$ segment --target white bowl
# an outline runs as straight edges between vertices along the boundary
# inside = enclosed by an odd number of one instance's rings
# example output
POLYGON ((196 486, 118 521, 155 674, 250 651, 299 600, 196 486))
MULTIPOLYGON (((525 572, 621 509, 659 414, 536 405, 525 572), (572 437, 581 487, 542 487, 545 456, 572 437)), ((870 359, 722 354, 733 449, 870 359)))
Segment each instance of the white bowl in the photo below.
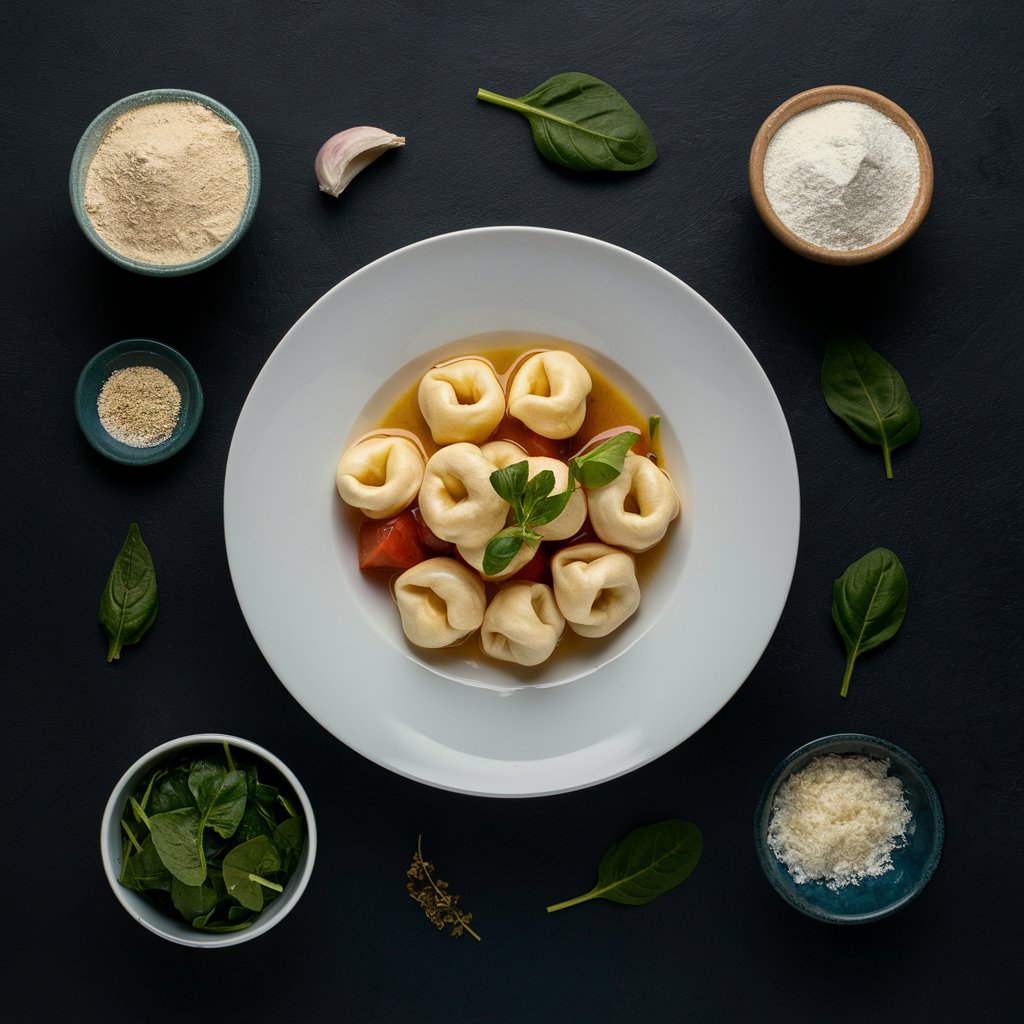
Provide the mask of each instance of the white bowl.
POLYGON ((124 774, 115 786, 104 810, 100 833, 101 858, 106 876, 115 896, 132 918, 151 932, 174 943, 197 948, 219 948, 239 944, 254 939, 279 923, 295 906, 306 887, 313 869, 317 844, 316 827, 311 804, 299 780, 281 760, 258 744, 235 736, 218 733, 204 733, 186 736, 163 743, 138 759, 124 774), (220 745, 224 742, 265 762, 285 780, 292 789, 300 804, 306 827, 305 845, 297 866, 282 893, 262 911, 251 926, 237 932, 215 933, 197 930, 183 920, 177 920, 151 903, 140 893, 122 886, 118 881, 121 866, 123 835, 120 823, 124 808, 130 796, 153 769, 178 751, 206 744, 220 745))

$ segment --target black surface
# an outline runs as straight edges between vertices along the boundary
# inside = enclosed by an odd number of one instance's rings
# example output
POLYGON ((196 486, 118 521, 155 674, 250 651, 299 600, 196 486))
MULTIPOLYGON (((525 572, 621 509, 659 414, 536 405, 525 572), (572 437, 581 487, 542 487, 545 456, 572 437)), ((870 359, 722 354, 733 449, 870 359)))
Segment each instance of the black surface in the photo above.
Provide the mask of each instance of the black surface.
POLYGON ((6 1020, 201 1020, 492 1021, 1006 1019, 1019 1009, 1021 724, 1022 200, 1021 5, 1017 2, 608 2, 436 5, 406 1, 140 4, 106 0, 101 4, 8 3, 0 13, 4 270, 0 299, 4 509, 3 765, 6 1020), (399 778, 353 754, 306 715, 267 667, 241 618, 228 573, 221 526, 222 479, 233 426, 253 379, 285 330, 327 288, 379 255, 440 232, 487 224, 537 224, 595 235, 656 261, 697 289, 735 325, 773 381, 792 430, 802 484, 802 540, 790 598, 773 641, 739 694, 699 733, 648 767, 592 790, 533 801, 458 797, 399 778), (214 954, 171 946, 134 925, 109 892, 98 861, 98 820, 112 784, 134 758, 165 739, 203 729, 236 732, 274 749, 304 781, 318 812, 321 847, 311 886, 290 918, 258 941, 214 954), (862 730, 901 744, 925 765, 944 799, 948 832, 942 864, 924 895, 894 918, 862 929, 831 929, 784 906, 761 875, 751 843, 751 816, 761 784, 781 756, 814 736, 862 730), (76 139, 97 112, 123 95, 160 85, 190 88, 220 99, 250 127, 263 161, 263 195, 251 233, 226 261, 192 278, 153 281, 115 268, 90 247, 71 218, 66 179, 76 139), (835 269, 807 263, 777 245, 755 216, 745 181, 747 150, 763 117, 795 91, 833 82, 860 84, 892 97, 918 119, 936 158, 935 201, 923 229, 903 250, 871 266, 835 269), (206 415, 193 444, 171 461, 140 473, 103 462, 77 431, 71 399, 79 368, 101 347, 126 336, 152 336, 182 349, 205 385, 206 415), (559 70, 584 70, 615 84, 644 116, 661 150, 657 163, 639 175, 587 178, 545 164, 518 116, 474 101, 477 86, 518 95, 559 70), (900 368, 922 412, 921 438, 895 455, 895 481, 885 482, 878 451, 858 443, 826 410, 817 381, 825 331, 832 324, 858 329, 900 368), (695 820, 706 835, 705 858, 686 885, 642 909, 595 902, 548 918, 544 905, 588 888, 605 846, 633 827, 668 816, 695 820), (836 697, 844 655, 829 618, 831 580, 854 558, 879 543, 899 552, 911 581, 910 609, 899 637, 860 662, 846 703, 836 697), (109 667, 95 604, 129 521, 138 521, 159 568, 162 605, 156 628, 109 667), (321 142, 342 126, 378 124, 410 140, 359 178, 339 202, 317 193, 310 164, 321 142), (419 833, 485 937, 480 944, 435 933, 404 893, 404 872, 419 833))

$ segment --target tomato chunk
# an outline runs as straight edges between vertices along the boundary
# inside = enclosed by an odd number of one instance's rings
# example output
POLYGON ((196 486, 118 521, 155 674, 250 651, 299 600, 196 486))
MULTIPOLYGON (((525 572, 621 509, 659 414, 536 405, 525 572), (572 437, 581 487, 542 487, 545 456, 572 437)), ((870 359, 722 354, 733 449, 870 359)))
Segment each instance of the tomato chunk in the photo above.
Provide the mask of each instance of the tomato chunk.
POLYGON ((404 571, 429 557, 420 541, 416 523, 410 511, 406 510, 394 517, 381 521, 367 520, 361 524, 358 535, 359 567, 362 571, 390 573, 404 571))
POLYGON ((416 525, 419 543, 425 550, 435 555, 452 555, 455 550, 455 545, 440 538, 428 527, 417 504, 408 509, 416 525))
POLYGON ((510 577, 509 581, 551 583, 550 564, 550 556, 542 543, 537 549, 532 559, 510 577))

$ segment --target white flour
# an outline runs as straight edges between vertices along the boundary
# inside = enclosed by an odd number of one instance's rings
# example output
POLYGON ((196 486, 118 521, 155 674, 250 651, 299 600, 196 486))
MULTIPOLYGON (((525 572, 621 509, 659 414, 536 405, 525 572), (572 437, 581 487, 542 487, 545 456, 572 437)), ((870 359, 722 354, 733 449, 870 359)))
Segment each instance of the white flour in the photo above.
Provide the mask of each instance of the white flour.
POLYGON ((836 101, 806 110, 787 121, 775 134, 767 147, 764 163, 764 184, 768 201, 784 225, 810 243, 826 249, 841 251, 858 249, 877 243, 892 234, 907 216, 919 189, 920 167, 915 144, 908 134, 888 117, 863 102, 836 101))

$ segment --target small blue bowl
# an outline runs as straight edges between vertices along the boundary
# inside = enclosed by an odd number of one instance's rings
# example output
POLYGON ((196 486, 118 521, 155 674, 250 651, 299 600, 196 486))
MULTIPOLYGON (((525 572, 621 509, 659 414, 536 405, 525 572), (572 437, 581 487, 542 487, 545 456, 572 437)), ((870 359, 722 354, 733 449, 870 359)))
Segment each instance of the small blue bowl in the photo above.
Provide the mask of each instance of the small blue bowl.
POLYGON ((200 93, 178 89, 154 89, 130 95, 109 106, 92 121, 83 134, 73 155, 70 174, 70 195, 75 218, 89 241, 111 261, 129 270, 150 276, 167 277, 186 275, 203 269, 217 262, 233 249, 251 224, 259 197, 261 177, 259 158, 252 137, 242 122, 227 107, 200 93), (121 253, 106 242, 97 232, 87 212, 85 202, 85 188, 88 169, 99 145, 112 122, 125 112, 155 103, 187 101, 201 104, 234 126, 238 131, 248 166, 248 194, 240 221, 230 235, 216 248, 191 261, 177 264, 158 264, 137 260, 121 253))
POLYGON ((919 894, 931 877, 940 859, 944 836, 944 818, 938 793, 922 768, 908 753, 888 741, 866 735, 850 733, 827 736, 808 743, 787 756, 776 768, 766 783, 757 805, 754 821, 756 850, 761 866, 774 889, 796 909, 817 920, 837 924, 857 924, 877 920, 893 914, 919 894), (908 830, 908 844, 892 852, 893 870, 832 891, 823 882, 811 881, 798 884, 768 846, 767 835, 778 789, 789 776, 801 770, 814 758, 828 754, 859 755, 890 761, 889 775, 900 779, 908 807, 913 817, 908 830))
POLYGON ((203 412, 203 396, 198 377, 188 360, 173 348, 157 341, 146 339, 126 339, 99 351, 84 367, 78 379, 75 394, 75 411, 78 422, 87 440, 95 450, 109 459, 125 465, 149 465, 165 460, 183 448, 195 433, 203 412), (101 423, 97 403, 102 386, 114 371, 137 365, 156 367, 172 379, 181 395, 181 405, 175 429, 166 440, 148 447, 138 447, 127 444, 113 437, 101 423))

